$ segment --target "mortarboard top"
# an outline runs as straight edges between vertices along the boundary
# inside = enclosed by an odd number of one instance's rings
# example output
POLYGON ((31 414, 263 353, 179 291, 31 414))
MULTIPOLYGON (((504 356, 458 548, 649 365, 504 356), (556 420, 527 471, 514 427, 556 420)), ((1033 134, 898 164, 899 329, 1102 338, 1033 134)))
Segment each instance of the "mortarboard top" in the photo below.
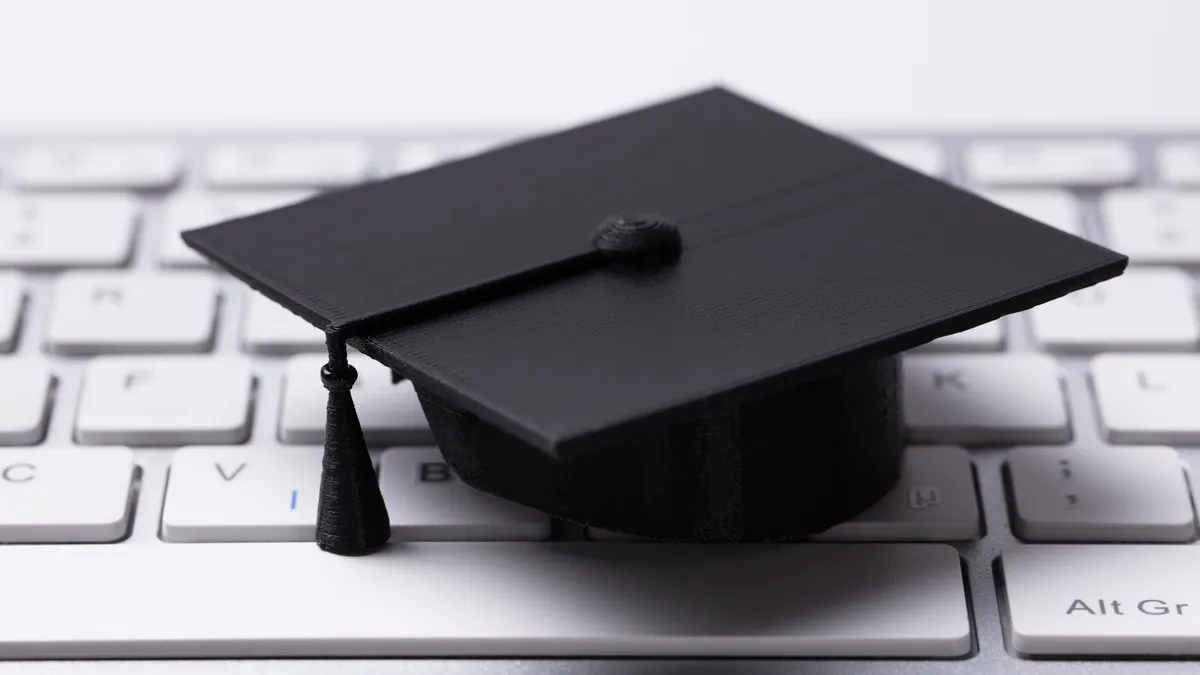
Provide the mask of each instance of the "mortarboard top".
POLYGON ((183 234, 187 243, 246 283, 328 332, 332 360, 325 377, 331 399, 319 544, 346 553, 383 544, 376 535, 321 538, 350 519, 334 502, 353 510, 382 510, 368 459, 349 487, 334 483, 362 440, 345 387, 344 340, 414 383, 445 458, 469 484, 574 521, 664 538, 724 541, 778 539, 823 529, 869 505, 895 482, 902 443, 894 354, 1030 307, 1122 273, 1126 258, 885 159, 722 89, 712 89, 580 127, 499 148, 484 154, 183 234))

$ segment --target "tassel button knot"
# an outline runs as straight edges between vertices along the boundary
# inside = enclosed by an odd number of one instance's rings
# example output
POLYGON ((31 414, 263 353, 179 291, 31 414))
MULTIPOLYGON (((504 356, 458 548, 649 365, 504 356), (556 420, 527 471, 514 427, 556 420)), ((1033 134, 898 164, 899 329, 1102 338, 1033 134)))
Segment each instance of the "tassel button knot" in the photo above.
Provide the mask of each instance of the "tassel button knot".
POLYGON ((357 379, 357 371, 352 365, 346 364, 343 368, 339 368, 339 372, 335 372, 328 363, 322 366, 320 374, 323 385, 329 391, 347 391, 351 390, 357 379))

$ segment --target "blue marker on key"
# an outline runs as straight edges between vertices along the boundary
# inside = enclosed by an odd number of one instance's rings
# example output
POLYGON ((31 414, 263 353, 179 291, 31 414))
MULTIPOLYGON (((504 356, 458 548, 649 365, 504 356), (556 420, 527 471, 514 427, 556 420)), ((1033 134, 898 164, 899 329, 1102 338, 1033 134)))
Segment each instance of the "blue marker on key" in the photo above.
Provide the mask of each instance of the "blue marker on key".
POLYGON ((290 506, 291 510, 296 510, 297 494, 297 490, 293 490, 291 494, 291 502, 290 506))

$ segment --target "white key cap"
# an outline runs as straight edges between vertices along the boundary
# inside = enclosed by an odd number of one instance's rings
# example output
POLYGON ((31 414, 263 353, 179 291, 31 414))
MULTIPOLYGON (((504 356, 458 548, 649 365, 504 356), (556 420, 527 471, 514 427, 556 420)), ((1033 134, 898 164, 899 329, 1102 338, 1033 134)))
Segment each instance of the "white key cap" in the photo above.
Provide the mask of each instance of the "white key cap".
POLYGON ((448 156, 455 159, 470 157, 491 150, 500 144, 499 139, 489 138, 477 138, 458 141, 450 144, 449 147, 448 156))
POLYGON ((904 414, 911 441, 915 443, 990 444, 997 443, 1053 443, 1070 441, 1072 434, 1058 365, 1048 356, 1032 354, 950 356, 912 355, 904 356, 902 385, 904 414))
POLYGON ((817 541, 965 541, 980 537, 980 525, 976 493, 970 457, 962 448, 951 446, 912 446, 905 451, 900 481, 885 497, 864 512, 813 537, 817 541))
MULTIPOLYGON (((432 445, 432 436, 411 382, 392 383, 391 372, 386 368, 364 357, 356 355, 349 361, 357 369, 358 378, 352 391, 356 411, 367 442, 372 445, 432 445)), ((328 395, 321 383, 318 373, 327 360, 324 356, 296 356, 288 361, 279 431, 280 440, 286 444, 323 444, 325 417, 328 395)))
POLYGON ((370 153, 366 146, 357 142, 327 141, 248 143, 229 143, 217 146, 211 152, 205 167, 206 184, 215 187, 314 187, 337 187, 353 184, 366 179, 370 168, 370 153))
POLYGON ((916 139, 864 139, 863 144, 874 152, 893 161, 926 174, 937 177, 944 175, 945 171, 945 156, 940 147, 934 142, 916 139))
POLYGON ((456 477, 435 448, 398 448, 384 452, 380 464, 379 477, 381 488, 391 519, 392 536, 399 541, 488 541, 492 540, 535 541, 547 538, 550 533, 550 518, 543 513, 470 488, 456 477))
POLYGON ((202 266, 207 264, 204 258, 184 244, 180 236, 183 231, 196 228, 285 206, 312 196, 313 192, 301 191, 246 192, 209 192, 182 193, 169 199, 163 208, 163 224, 159 248, 159 262, 165 266, 202 266))
POLYGON ((205 272, 183 272, 167 274, 132 274, 117 272, 65 272, 55 282, 51 313, 46 330, 46 347, 51 353, 73 355, 107 353, 174 353, 207 351, 212 347, 218 299, 218 290, 215 277, 205 272))
POLYGON ((1115 190, 1107 193, 1101 200, 1101 210, 1108 236, 1108 246, 1127 255, 1136 263, 1200 263, 1200 194, 1145 189, 1141 190, 1115 190))
POLYGON ((50 144, 33 146, 25 149, 16 157, 12 169, 12 179, 19 187, 56 189, 75 188, 160 189, 174 185, 180 177, 182 166, 181 156, 176 148, 167 144, 141 142, 103 143, 50 144))
POLYGON ((0 197, 0 266, 38 268, 84 267, 114 267, 123 265, 130 259, 139 210, 136 201, 125 195, 110 194, 83 196, 0 197))
POLYGON ((1048 189, 993 189, 979 191, 980 196, 1008 209, 1066 232, 1080 237, 1084 236, 1079 205, 1076 199, 1064 190, 1048 189))
POLYGON ((1000 561, 1003 569, 1010 642, 1015 651, 1030 656, 1072 655, 1085 656, 1153 656, 1172 657, 1200 655, 1200 574, 1200 547, 1108 545, 1079 545, 1071 546, 1026 546, 1004 553, 1000 561))
POLYGON ((1134 269, 1119 277, 1034 308, 1030 313, 1032 331, 1035 338, 1048 349, 1067 352, 1140 349, 1147 350, 1186 350, 1195 348, 1200 339, 1200 320, 1197 316, 1191 281, 1185 273, 1176 269, 1134 269))
POLYGON ((53 380, 49 366, 37 359, 7 357, 0 359, 0 445, 32 445, 41 441, 45 435, 53 380))
POLYGON ((1180 542, 1190 541, 1194 533, 1194 515, 1178 452, 1170 448, 1157 446, 1088 449, 1024 446, 1009 452, 1007 465, 1010 481, 1014 529, 1023 538, 1034 541, 1180 542))
POLYGON ((0 271, 0 353, 12 351, 15 347, 17 341, 25 295, 23 278, 18 274, 13 272, 0 271))
POLYGON ((921 351, 934 351, 938 352, 949 351, 959 352, 964 351, 998 351, 1004 348, 1005 340, 1004 321, 996 320, 962 332, 942 337, 917 348, 921 351))
POLYGON ((451 157, 450 148, 445 144, 426 142, 411 142, 403 145, 397 154, 395 171, 400 174, 418 171, 437 165, 451 157))
POLYGON ((249 352, 259 354, 290 354, 320 351, 324 348, 324 333, 287 309, 254 291, 247 291, 241 337, 243 348, 249 352))
POLYGON ((314 540, 323 447, 276 448, 270 447, 187 447, 173 455, 162 519, 163 539, 175 542, 265 542, 314 540))
POLYGON ((1157 166, 1160 179, 1166 183, 1183 186, 1193 186, 1200 185, 1200 142, 1180 142, 1163 143, 1157 150, 1157 166))
POLYGON ((951 546, 932 544, 867 544, 706 546, 618 544, 586 542, 419 542, 391 546, 372 556, 348 558, 324 553, 311 543, 63 547, 59 546, 0 547, 0 567, 8 579, 51 579, 53 583, 9 583, 0 615, 0 658, 171 657, 367 656, 618 657, 792 656, 797 657, 960 657, 970 652, 972 637, 959 556, 951 546), (151 589, 133 602, 130 589, 151 589))
POLYGON ((1096 186, 1130 183, 1137 175, 1136 159, 1131 148, 1123 142, 1100 140, 1067 140, 1059 141, 1015 140, 1011 141, 991 141, 972 143, 965 151, 966 168, 970 179, 977 183, 991 185, 1063 185, 1096 186))
POLYGON ((1176 445, 1200 445, 1200 357, 1192 355, 1101 355, 1092 360, 1091 377, 1104 437, 1113 443, 1160 443, 1176 445))
POLYGON ((86 371, 76 423, 76 441, 86 444, 156 445, 229 444, 244 442, 249 432, 252 380, 249 363, 239 358, 186 357, 97 357, 90 362, 86 371))
POLYGON ((109 542, 121 539, 129 528, 131 487, 135 467, 133 453, 125 448, 39 448, 35 449, 0 449, 0 543, 64 543, 109 542))

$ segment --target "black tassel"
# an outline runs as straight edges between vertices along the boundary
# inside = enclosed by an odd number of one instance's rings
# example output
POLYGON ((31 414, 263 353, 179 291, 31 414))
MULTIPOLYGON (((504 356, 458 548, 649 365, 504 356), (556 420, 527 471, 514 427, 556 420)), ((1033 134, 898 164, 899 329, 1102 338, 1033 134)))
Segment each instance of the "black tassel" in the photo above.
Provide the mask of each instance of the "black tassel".
POLYGON ((316 542, 321 549, 341 555, 363 555, 377 550, 385 545, 390 535, 390 522, 351 395, 351 390, 357 378, 357 372, 348 362, 344 337, 337 329, 331 328, 325 333, 329 360, 321 370, 321 379, 329 394, 328 398, 324 452, 318 506, 316 542))

